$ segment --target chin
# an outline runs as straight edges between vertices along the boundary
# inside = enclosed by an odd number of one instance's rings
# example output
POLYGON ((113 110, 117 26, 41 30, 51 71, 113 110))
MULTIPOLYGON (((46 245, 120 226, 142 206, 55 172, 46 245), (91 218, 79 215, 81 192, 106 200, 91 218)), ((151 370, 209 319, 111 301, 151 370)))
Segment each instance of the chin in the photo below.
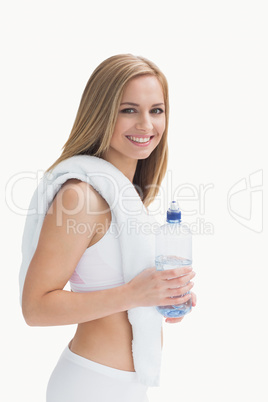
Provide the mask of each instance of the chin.
POLYGON ((143 159, 147 159, 153 152, 156 148, 155 146, 153 149, 145 149, 135 153, 135 156, 133 155, 134 158, 139 160, 143 159))
POLYGON ((141 160, 146 159, 150 156, 153 151, 148 151, 146 152, 141 152, 140 154, 136 154, 135 157, 133 154, 134 159, 141 160))

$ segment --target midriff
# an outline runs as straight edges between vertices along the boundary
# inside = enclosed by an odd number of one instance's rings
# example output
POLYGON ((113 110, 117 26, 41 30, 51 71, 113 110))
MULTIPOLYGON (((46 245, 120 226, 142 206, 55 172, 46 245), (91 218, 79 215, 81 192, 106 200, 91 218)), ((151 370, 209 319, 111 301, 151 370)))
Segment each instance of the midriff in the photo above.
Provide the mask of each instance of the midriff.
MULTIPOLYGON (((125 371, 135 371, 134 366, 132 352, 132 341, 133 337, 131 325, 128 320, 127 311, 108 316, 103 318, 80 324, 79 323, 74 337, 69 344, 69 347, 72 352, 90 360, 106 366, 125 371)), ((162 332, 162 347, 163 345, 163 330, 162 332)))
POLYGON ((98 363, 121 370, 130 371, 135 371, 133 362, 132 351, 132 328, 127 316, 127 312, 125 311, 99 319, 84 323, 78 325, 75 335, 69 345, 71 351, 83 357, 98 363))

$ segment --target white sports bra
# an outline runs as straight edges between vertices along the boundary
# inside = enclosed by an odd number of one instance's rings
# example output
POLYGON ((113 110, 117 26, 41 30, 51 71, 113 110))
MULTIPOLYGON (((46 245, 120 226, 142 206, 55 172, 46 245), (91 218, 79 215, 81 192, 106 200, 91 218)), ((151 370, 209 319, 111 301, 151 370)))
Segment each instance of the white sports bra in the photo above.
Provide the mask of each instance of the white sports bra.
POLYGON ((74 272, 69 281, 70 283, 71 290, 75 292, 87 292, 106 289, 122 285, 124 283, 122 264, 121 253, 117 230, 114 221, 113 212, 112 214, 112 220, 108 230, 99 241, 86 249, 79 261, 74 272))

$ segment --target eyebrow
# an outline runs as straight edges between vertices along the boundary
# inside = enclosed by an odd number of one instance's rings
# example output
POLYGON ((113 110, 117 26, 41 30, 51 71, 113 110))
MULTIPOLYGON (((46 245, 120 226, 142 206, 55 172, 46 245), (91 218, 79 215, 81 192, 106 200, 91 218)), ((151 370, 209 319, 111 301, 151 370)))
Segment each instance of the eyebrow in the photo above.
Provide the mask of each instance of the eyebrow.
MULTIPOLYGON (((121 105, 128 105, 135 106, 139 107, 141 105, 131 102, 123 102, 125 103, 121 103, 121 105)), ((164 103, 156 103, 158 104, 153 104, 152 107, 154 107, 164 105, 164 103)))

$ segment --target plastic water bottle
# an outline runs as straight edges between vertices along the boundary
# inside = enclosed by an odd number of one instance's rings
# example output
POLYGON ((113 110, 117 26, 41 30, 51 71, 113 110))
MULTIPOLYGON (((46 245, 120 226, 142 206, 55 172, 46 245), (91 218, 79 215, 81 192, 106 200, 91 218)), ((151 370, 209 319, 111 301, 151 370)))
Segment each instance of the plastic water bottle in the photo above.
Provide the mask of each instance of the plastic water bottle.
MULTIPOLYGON (((176 201, 172 201, 167 212, 167 223, 161 226, 156 236, 156 258, 155 262, 157 270, 167 270, 180 267, 192 265, 192 236, 188 226, 181 224, 181 213, 176 201)), ((156 307, 159 313, 166 317, 180 317, 190 312, 192 307, 191 297, 186 303, 163 306, 158 306, 156 307)), ((181 296, 175 296, 176 304, 181 296)))

